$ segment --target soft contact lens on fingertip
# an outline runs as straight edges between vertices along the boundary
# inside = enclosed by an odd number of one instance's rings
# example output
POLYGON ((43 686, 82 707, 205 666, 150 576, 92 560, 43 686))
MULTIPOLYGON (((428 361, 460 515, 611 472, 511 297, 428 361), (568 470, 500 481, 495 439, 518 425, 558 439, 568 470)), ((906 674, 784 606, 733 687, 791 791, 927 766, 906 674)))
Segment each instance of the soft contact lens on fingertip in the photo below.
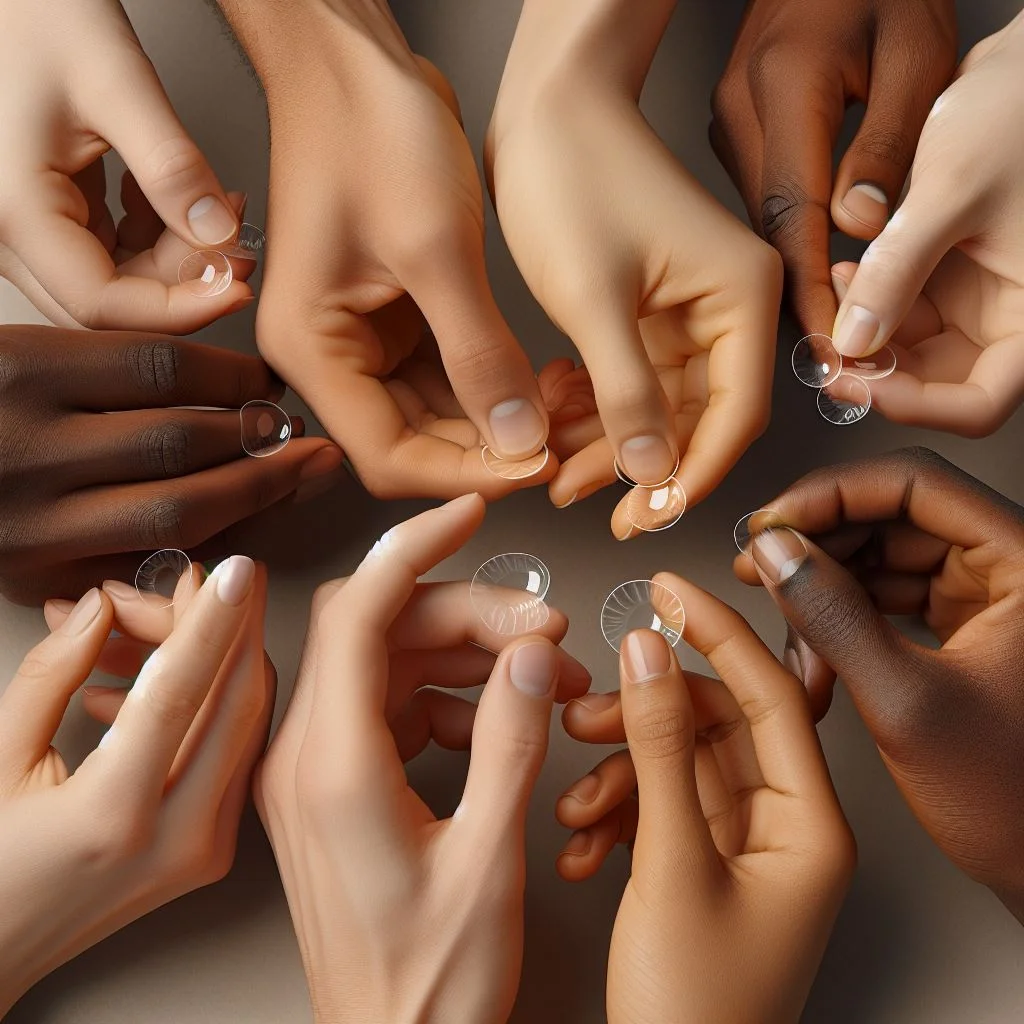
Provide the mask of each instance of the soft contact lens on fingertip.
POLYGON ((240 410, 241 438, 243 450, 248 454, 255 457, 266 457, 281 451, 288 443, 292 434, 291 419, 285 411, 271 401, 255 400, 245 403, 240 410))
POLYGON ((676 524, 685 512, 687 505, 687 498, 681 484, 674 477, 659 485, 651 487, 639 485, 633 487, 627 497, 625 504, 625 513, 629 521, 635 528, 644 532, 656 532, 667 529, 676 524))
POLYGON ((871 409, 871 393, 868 384, 861 378, 855 375, 844 373, 834 384, 835 394, 827 390, 820 391, 817 397, 818 410, 824 419, 835 425, 852 425, 863 419, 871 409))
POLYGON ((617 652, 626 636, 636 629, 650 629, 661 633, 673 647, 679 642, 684 628, 685 614, 682 603, 678 596, 667 588, 650 580, 634 580, 617 586, 607 597, 602 608, 600 621, 602 633, 608 644, 617 652))
POLYGON ((737 548, 741 554, 746 553, 752 539, 752 534, 750 528, 750 523, 752 518, 759 513, 755 511, 744 516, 737 522, 734 528, 734 541, 737 548))
POLYGON ((178 281, 189 293, 201 297, 214 297, 225 291, 230 285, 233 279, 233 273, 228 259, 222 252, 215 250, 199 250, 191 253, 182 260, 178 269, 178 281))
POLYGON ((820 334, 812 334, 801 339, 793 349, 791 360, 794 373, 799 381, 809 387, 816 388, 823 388, 836 379, 842 371, 842 359, 828 336, 820 334))
POLYGON ((496 455, 487 445, 482 445, 481 450, 481 456, 484 466, 492 475, 509 480, 524 479, 535 475, 543 470, 549 459, 550 453, 546 445, 534 455, 522 460, 505 460, 496 455))
POLYGON ((857 358, 843 357, 843 371, 866 380, 878 380, 889 376, 895 371, 897 363, 895 352, 887 345, 870 356, 857 358))
POLYGON ((186 553, 178 549, 162 549, 149 556, 140 566, 135 576, 135 587, 141 598, 155 608, 165 608, 173 605, 177 589, 183 578, 187 583, 192 577, 192 562, 186 553))
POLYGON ((470 587, 471 602, 478 617, 492 632, 505 636, 523 635, 537 631, 547 622, 550 612, 544 600, 550 586, 551 579, 548 567, 538 558, 530 553, 518 552, 495 555, 483 563, 473 576, 470 587))
POLYGON ((221 252, 228 257, 255 261, 261 256, 266 244, 265 233, 255 225, 243 222, 239 231, 238 237, 234 243, 221 248, 221 252))

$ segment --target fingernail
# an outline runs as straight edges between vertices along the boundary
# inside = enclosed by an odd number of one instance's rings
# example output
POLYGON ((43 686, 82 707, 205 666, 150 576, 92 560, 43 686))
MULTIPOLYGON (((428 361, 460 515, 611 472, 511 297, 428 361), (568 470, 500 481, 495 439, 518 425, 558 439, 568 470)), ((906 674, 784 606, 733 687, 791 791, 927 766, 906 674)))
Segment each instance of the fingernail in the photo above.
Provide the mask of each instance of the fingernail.
POLYGON ((626 440, 620 447, 620 456, 622 468, 631 479, 641 484, 656 484, 665 480, 675 471, 677 459, 675 454, 663 437, 647 435, 626 440))
POLYGON ((584 804, 589 804, 595 799, 600 790, 600 781, 596 775, 589 774, 581 779, 566 792, 564 796, 573 798, 584 804))
POLYGON ((637 630, 627 635, 624 646, 624 655, 628 676, 634 684, 644 683, 663 676, 669 671, 671 664, 671 655, 667 642, 661 634, 650 630, 637 630))
POLYGON ((831 276, 834 292, 839 302, 843 301, 848 290, 848 285, 844 279, 833 273, 831 276))
POLYGON ((187 215, 189 225, 197 239, 206 244, 220 244, 233 237, 238 228, 238 223, 231 211, 214 196, 205 196, 194 203, 189 209, 187 215))
POLYGON ((591 713, 601 713, 616 706, 617 700, 614 694, 606 694, 587 694, 571 701, 570 704, 578 704, 591 713))
POLYGON ((880 321, 872 312, 860 306, 852 306, 846 311, 839 328, 838 334, 834 341, 834 346, 840 354, 851 357, 864 355, 871 347, 880 330, 880 321))
POLYGON ((139 593, 136 588, 124 582, 115 580, 108 580, 103 582, 102 586, 104 591, 113 599, 118 600, 131 600, 139 598, 139 593))
POLYGON ((45 603, 45 609, 49 609, 67 616, 75 606, 75 602, 67 599, 48 599, 45 603))
POLYGON ((591 847, 592 840, 590 834, 587 830, 582 830, 573 834, 563 850, 563 854, 578 856, 582 856, 588 853, 591 847))
POLYGON ((498 455, 505 458, 511 458, 533 454, 543 445, 545 434, 545 427, 543 419, 533 404, 523 399, 511 399, 494 406, 489 417, 490 428, 498 455))
POLYGON ((880 229, 885 226, 889 213, 888 199, 885 192, 878 186, 869 182, 857 182, 850 188, 840 205, 852 218, 873 229, 880 229))
POLYGON ((783 663, 788 670, 798 679, 803 683, 803 677, 802 668, 798 654, 793 648, 787 645, 784 650, 783 655, 783 663))
POLYGON ((578 491, 571 496, 568 500, 561 504, 557 504, 553 507, 560 510, 568 507, 576 501, 578 496, 578 491))
POLYGON ((343 461, 343 455, 340 449, 335 446, 331 445, 318 450, 302 467, 298 481, 300 485, 307 482, 324 476, 340 467, 343 461))
POLYGON ((509 676, 512 683, 518 690, 532 697, 546 697, 551 692, 557 672, 556 650, 552 645, 541 643, 532 643, 517 648, 513 653, 509 663, 509 676))
POLYGON ((233 555, 217 567, 211 577, 216 580, 216 593, 219 600, 228 606, 239 606, 251 591, 255 575, 255 562, 247 556, 233 555))
POLYGON ((784 583, 799 569, 807 556, 807 551, 800 537, 792 530, 783 527, 766 530, 756 535, 753 542, 753 558, 758 567, 776 586, 784 583))
POLYGON ((92 588, 77 603, 63 624, 60 631, 65 635, 72 636, 82 634, 93 622, 101 610, 102 602, 98 588, 92 588))

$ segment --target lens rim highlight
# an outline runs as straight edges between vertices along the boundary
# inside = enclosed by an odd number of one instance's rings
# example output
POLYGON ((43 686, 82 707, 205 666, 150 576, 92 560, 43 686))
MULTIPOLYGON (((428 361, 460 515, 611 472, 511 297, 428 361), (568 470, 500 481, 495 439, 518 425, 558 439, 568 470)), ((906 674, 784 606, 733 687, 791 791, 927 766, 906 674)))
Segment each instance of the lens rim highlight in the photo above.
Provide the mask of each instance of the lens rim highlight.
POLYGON ((841 427, 853 425, 863 420, 871 409, 871 391, 864 378, 856 374, 840 374, 857 383, 849 385, 863 388, 864 402, 851 402, 845 399, 838 399, 825 389, 819 391, 816 404, 820 415, 830 424, 841 427))
POLYGON ((193 569, 192 562, 188 554, 180 549, 169 548, 159 550, 148 556, 140 565, 135 574, 134 586, 139 597, 152 607, 159 608, 170 608, 175 602, 174 592, 169 598, 155 589, 158 574, 164 570, 177 571, 179 576, 174 589, 175 593, 184 577, 187 582, 191 580, 193 569), (160 560, 163 564, 147 568, 155 560, 160 560))
POLYGON ((791 353, 791 365, 795 377, 802 385, 819 390, 827 386, 839 377, 843 369, 843 361, 829 336, 817 333, 802 337, 795 345, 791 353), (827 364, 821 359, 812 360, 816 366, 830 365, 835 367, 835 373, 828 372, 820 379, 809 380, 801 374, 797 364, 798 353, 803 345, 811 350, 813 344, 812 339, 821 339, 827 343, 827 347, 831 354, 827 364))
POLYGON ((617 654, 626 635, 638 628, 651 628, 662 634, 673 648, 680 642, 685 626, 685 608, 677 595, 666 587, 649 579, 637 579, 618 584, 606 597, 600 612, 600 629, 606 642, 617 654), (644 604, 648 607, 652 616, 660 625, 652 624, 648 627, 628 625, 630 616, 644 604), (674 618, 668 626, 660 617, 653 598, 654 594, 674 607, 663 614, 678 614, 678 630, 674 618))
POLYGON ((527 479, 536 475, 544 470, 550 458, 550 451, 547 445, 528 459, 516 461, 502 459, 493 452, 488 445, 484 444, 480 449, 481 459, 486 470, 493 476, 507 480, 527 479), (543 458, 538 466, 528 471, 510 472, 500 472, 498 467, 521 467, 540 457, 543 454, 543 458))
POLYGON ((470 601, 477 616, 491 632, 503 636, 517 636, 534 632, 543 627, 550 617, 550 610, 545 601, 551 582, 550 570, 539 557, 528 552, 507 552, 491 556, 477 568, 470 582, 470 601), (537 574, 536 589, 517 587, 500 581, 513 573, 537 574), (523 594, 523 599, 514 603, 496 598, 498 591, 523 594))
POLYGON ((687 495, 680 482, 673 476, 662 483, 654 486, 637 485, 632 488, 626 498, 624 508, 625 515, 632 526, 642 532, 648 533, 661 532, 670 528, 677 524, 685 513, 687 506, 687 495), (653 497, 665 489, 678 495, 682 507, 668 520, 660 525, 652 526, 643 525, 638 504, 647 495, 647 505, 641 507, 650 510, 653 497))
POLYGON ((222 251, 215 249, 200 249, 189 253, 180 261, 177 274, 179 284, 191 294, 201 298, 211 298, 221 294, 230 286, 233 280, 233 273, 229 260, 222 251), (208 270, 213 267, 213 276, 208 278, 206 271, 198 276, 187 276, 189 268, 193 268, 205 261, 208 270))
POLYGON ((269 457, 278 453, 286 447, 292 438, 293 430, 290 416, 284 409, 272 402, 265 400, 252 400, 243 404, 239 411, 239 418, 242 450, 251 457, 260 458, 269 457), (247 436, 246 421, 246 412, 254 409, 266 410, 269 415, 269 410, 275 410, 283 419, 283 429, 287 429, 287 436, 282 439, 279 437, 275 443, 260 451, 255 451, 250 448, 247 436))

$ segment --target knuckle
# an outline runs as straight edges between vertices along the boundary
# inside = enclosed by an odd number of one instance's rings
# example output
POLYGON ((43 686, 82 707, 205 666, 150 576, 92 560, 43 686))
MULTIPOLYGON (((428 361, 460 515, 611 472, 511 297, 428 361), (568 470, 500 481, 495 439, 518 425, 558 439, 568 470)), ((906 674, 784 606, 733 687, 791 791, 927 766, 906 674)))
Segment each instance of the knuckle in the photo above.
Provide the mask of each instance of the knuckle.
POLYGON ((137 439, 137 450, 141 453, 143 470, 150 479, 159 478, 174 478, 185 474, 188 469, 191 444, 191 437, 188 428, 180 422, 168 422, 145 430, 137 439))
POLYGON ((862 634, 871 636, 871 632, 865 633, 866 619, 864 600, 856 588, 821 587, 813 585, 801 587, 801 574, 799 570, 787 583, 787 596, 800 610, 799 633, 812 648, 841 650, 848 649, 857 643, 862 634))
POLYGON ((631 750, 648 760, 676 759, 692 751, 695 741, 695 736, 691 716, 681 709, 653 707, 644 710, 631 720, 628 729, 628 744, 631 750))
POLYGON ((795 243, 807 240, 808 227, 806 215, 815 205, 800 186, 790 183, 777 182, 763 196, 760 209, 760 218, 765 238, 775 243, 781 240, 795 243))
POLYGON ((17 673, 23 678, 32 681, 39 681, 47 679, 53 672, 56 665, 56 660, 49 649, 47 641, 44 641, 28 652, 22 662, 17 673))
POLYGON ((856 145, 857 153, 882 163, 900 165, 909 164, 914 152, 915 144, 911 137, 896 123, 880 123, 863 132, 856 145))
MULTIPOLYGON (((190 724, 195 718, 202 704, 202 698, 189 690, 183 689, 157 669, 149 678, 140 696, 148 705, 153 715, 166 724, 181 725, 190 724)), ((197 643, 203 642, 197 638, 197 643)))
POLYGON ((172 548, 184 550, 188 547, 183 526, 185 507, 183 498, 167 493, 156 497, 135 507, 131 512, 134 522, 130 534, 139 538, 141 548, 157 550, 172 548))
POLYGON ((170 395, 176 390, 180 376, 182 350, 173 342, 168 340, 146 342, 129 350, 134 363, 133 369, 137 380, 143 391, 159 395, 170 395))
POLYGON ((197 146, 186 135, 174 135, 161 141, 143 160, 140 170, 141 180, 150 186, 169 191, 185 191, 203 181, 206 175, 206 163, 197 146))

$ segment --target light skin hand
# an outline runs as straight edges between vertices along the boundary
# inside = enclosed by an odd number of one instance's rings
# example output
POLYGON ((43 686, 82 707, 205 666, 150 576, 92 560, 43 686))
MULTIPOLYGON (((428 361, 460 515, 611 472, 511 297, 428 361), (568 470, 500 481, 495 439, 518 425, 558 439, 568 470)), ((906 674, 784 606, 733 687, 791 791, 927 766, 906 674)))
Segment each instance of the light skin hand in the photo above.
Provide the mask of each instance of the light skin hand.
POLYGON ((540 451, 548 435, 547 415, 532 367, 499 311, 490 287, 484 259, 482 189, 451 87, 437 70, 412 54, 384 3, 334 3, 330 8, 303 0, 283 11, 275 4, 221 0, 221 5, 265 85, 272 128, 269 227, 275 243, 268 254, 257 326, 259 349, 274 369, 304 397, 332 436, 342 444, 364 484, 378 497, 450 497, 475 491, 489 499, 550 479, 558 467, 556 459, 528 480, 508 481, 489 473, 481 458, 482 443, 503 459, 520 460, 540 451))
POLYGON ((0 145, 4 167, 0 179, 0 271, 52 321, 62 326, 189 333, 250 303, 254 295, 244 281, 255 265, 239 261, 232 284, 217 297, 195 296, 177 282, 177 266, 187 253, 231 241, 237 234, 245 195, 225 192, 208 163, 178 119, 118 0, 56 0, 43 6, 26 0, 0 0, 0 19, 5 27, 0 43, 0 145), (103 155, 115 149, 129 168, 121 187, 125 219, 116 226, 107 205, 103 155))
POLYGON ((513 638, 493 634, 475 613, 467 583, 418 584, 416 579, 466 542, 482 521, 484 506, 479 496, 466 496, 390 529, 349 579, 323 586, 316 596, 292 700, 254 782, 257 804, 281 870, 318 1021, 505 1022, 515 999, 522 957, 525 817, 532 789, 546 752, 552 700, 563 702, 586 692, 591 678, 584 668, 555 646, 567 630, 566 618, 554 609, 537 635, 513 638), (438 820, 410 786, 403 766, 432 740, 450 749, 473 749, 465 790, 454 817, 438 820), (433 686, 462 688, 486 684, 478 706, 433 686))
POLYGON ((977 437, 993 433, 1024 400, 1024 191, 1021 181, 1020 154, 1024 136, 1024 83, 1019 72, 1024 58, 1024 17, 1021 13, 1005 29, 978 44, 963 61, 954 83, 939 97, 920 137, 909 192, 897 213, 864 254, 860 264, 839 264, 833 273, 843 299, 835 325, 836 348, 848 355, 871 353, 890 340, 898 354, 897 369, 889 378, 872 382, 873 407, 894 421, 977 437))
POLYGON ((945 854, 973 879, 990 887, 1018 919, 1024 921, 1024 832, 1020 795, 1024 782, 1020 754, 1024 731, 1020 666, 1024 645, 1024 510, 926 449, 909 449, 819 470, 790 487, 751 522, 757 532, 751 552, 739 557, 735 566, 742 580, 764 585, 802 644, 796 655, 815 704, 826 707, 836 672, 841 676, 896 783, 916 816, 945 854), (919 615, 937 637, 938 650, 913 642, 887 620, 886 615, 919 615))
POLYGON ((610 1024, 734 1024, 738 1021, 795 1022, 799 1017, 853 871, 856 848, 834 792, 800 682, 778 663, 738 613, 679 577, 662 573, 655 580, 677 594, 686 609, 685 640, 709 660, 721 680, 683 671, 663 636, 648 630, 634 632, 625 639, 620 660, 621 694, 588 695, 567 705, 562 719, 569 734, 585 742, 629 744, 606 759, 559 800, 556 816, 575 832, 558 861, 559 874, 573 882, 593 876, 616 843, 632 845, 632 871, 617 914, 609 956, 606 1005, 610 1024))
MULTIPOLYGON (((553 421, 551 444, 565 462, 549 488, 552 502, 560 508, 615 481, 614 460, 639 484, 661 483, 675 470, 691 505, 708 496, 768 422, 782 271, 777 256, 704 191, 657 137, 637 108, 637 100, 672 4, 649 5, 639 17, 630 5, 616 3, 563 5, 556 9, 527 0, 507 65, 488 134, 485 159, 496 209, 508 245, 530 289, 555 324, 569 335, 583 357, 585 371, 563 360, 543 370, 540 379, 553 421)), ((637 535, 625 514, 625 498, 611 520, 618 539, 637 535)))
POLYGON ((956 20, 953 0, 750 0, 727 69, 713 95, 712 145, 743 197, 753 226, 782 253, 794 312, 805 333, 829 334, 838 309, 830 274, 829 242, 833 226, 853 238, 871 240, 883 228, 900 195, 912 161, 917 139, 931 106, 952 75, 956 59, 956 20), (847 106, 860 101, 867 107, 856 135, 833 175, 833 155, 847 106))
POLYGON ((92 590, 77 603, 57 602, 46 607, 52 634, 30 653, 0 699, 0 901, 0 1015, 41 977, 111 933, 176 897, 222 878, 232 863, 239 819, 246 801, 252 767, 263 747, 273 704, 275 675, 263 652, 263 619, 266 596, 265 573, 248 558, 236 556, 223 563, 200 590, 201 566, 179 588, 173 609, 156 609, 138 597, 92 590), (85 706, 96 718, 113 724, 100 744, 72 774, 51 743, 72 696, 96 666, 115 674, 138 671, 137 649, 143 644, 158 646, 130 691, 101 688, 86 693, 85 706), (124 635, 108 640, 112 626, 124 635))

